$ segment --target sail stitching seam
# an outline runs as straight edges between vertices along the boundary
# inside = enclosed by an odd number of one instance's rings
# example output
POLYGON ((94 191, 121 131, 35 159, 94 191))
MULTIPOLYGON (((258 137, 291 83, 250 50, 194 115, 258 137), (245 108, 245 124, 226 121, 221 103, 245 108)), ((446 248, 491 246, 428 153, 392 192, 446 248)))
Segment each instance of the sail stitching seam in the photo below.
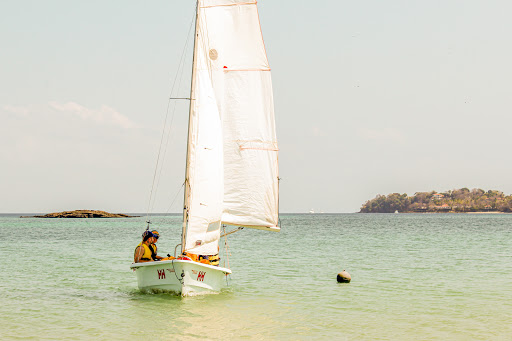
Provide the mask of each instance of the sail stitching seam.
POLYGON ((270 67, 265 69, 224 69, 222 70, 226 72, 239 71, 271 71, 270 67))
POLYGON ((263 148, 247 147, 242 147, 240 146, 239 150, 260 150, 275 151, 279 151, 279 149, 277 148, 265 148, 261 147, 263 148))
POLYGON ((239 149, 242 150, 262 150, 275 151, 279 151, 279 149, 277 146, 277 142, 271 141, 246 140, 236 140, 235 142, 239 144, 239 149), (268 147, 253 147, 254 144, 259 145, 268 145, 268 147), (245 146, 243 145, 248 145, 247 144, 251 146, 245 146))
POLYGON ((224 7, 238 6, 247 5, 257 5, 257 1, 253 1, 255 2, 248 2, 232 4, 216 5, 204 6, 200 6, 200 8, 207 8, 224 7))
MULTIPOLYGON (((271 69, 269 68, 256 68, 238 69, 231 69, 225 68, 221 69, 219 67, 216 71, 221 70, 225 72, 236 71, 271 71, 271 69)), ((197 70, 206 71, 204 70, 210 71, 210 68, 197 68, 197 70)), ((212 71, 215 69, 211 68, 212 71)))

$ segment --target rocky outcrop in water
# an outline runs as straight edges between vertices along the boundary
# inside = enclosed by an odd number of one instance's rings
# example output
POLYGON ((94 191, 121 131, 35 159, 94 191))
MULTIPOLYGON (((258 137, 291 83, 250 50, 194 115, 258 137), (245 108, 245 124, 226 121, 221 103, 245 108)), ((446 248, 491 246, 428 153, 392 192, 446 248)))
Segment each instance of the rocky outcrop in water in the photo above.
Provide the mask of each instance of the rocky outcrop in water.
POLYGON ((40 218, 118 218, 139 217, 137 216, 132 216, 124 214, 119 214, 109 213, 104 211, 92 210, 76 210, 72 211, 66 211, 62 212, 50 213, 45 215, 37 216, 21 216, 21 218, 33 218, 31 217, 40 218))

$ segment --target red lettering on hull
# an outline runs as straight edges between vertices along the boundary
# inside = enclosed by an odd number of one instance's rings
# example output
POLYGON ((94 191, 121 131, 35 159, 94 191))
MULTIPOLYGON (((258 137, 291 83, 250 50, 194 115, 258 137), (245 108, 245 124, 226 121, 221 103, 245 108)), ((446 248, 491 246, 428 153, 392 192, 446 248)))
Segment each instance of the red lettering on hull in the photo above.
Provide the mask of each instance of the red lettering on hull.
POLYGON ((197 281, 204 281, 205 273, 204 271, 199 271, 197 278, 197 281))
POLYGON ((158 279, 165 279, 165 269, 161 269, 163 270, 157 270, 158 275, 158 279))

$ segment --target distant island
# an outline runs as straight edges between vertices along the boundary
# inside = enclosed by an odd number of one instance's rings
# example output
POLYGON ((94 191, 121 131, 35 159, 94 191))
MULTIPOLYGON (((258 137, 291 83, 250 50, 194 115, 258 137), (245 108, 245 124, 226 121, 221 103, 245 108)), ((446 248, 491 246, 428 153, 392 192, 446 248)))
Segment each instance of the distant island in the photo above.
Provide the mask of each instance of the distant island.
POLYGON ((139 217, 137 216, 132 216, 124 214, 117 214, 109 213, 104 211, 92 210, 76 210, 72 211, 66 211, 62 212, 50 213, 45 215, 35 216, 21 216, 21 218, 80 218, 118 218, 139 217))
POLYGON ((410 197, 406 194, 393 193, 386 196, 379 195, 363 204, 359 213, 392 213, 397 211, 400 213, 460 213, 483 212, 509 213, 512 212, 512 195, 506 196, 501 191, 495 190, 486 191, 476 188, 469 191, 468 187, 439 193, 435 191, 427 192, 418 192, 410 197))

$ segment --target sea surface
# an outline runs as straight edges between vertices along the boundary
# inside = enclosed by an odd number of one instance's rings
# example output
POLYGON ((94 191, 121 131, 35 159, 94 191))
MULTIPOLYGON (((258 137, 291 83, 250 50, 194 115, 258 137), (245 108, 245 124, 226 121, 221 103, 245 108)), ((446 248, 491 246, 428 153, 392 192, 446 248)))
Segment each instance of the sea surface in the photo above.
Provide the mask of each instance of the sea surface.
MULTIPOLYGON (((117 219, 41 219, 0 215, 0 340, 324 340, 512 340, 512 215, 500 214, 317 214, 281 215, 282 232, 277 233, 246 229, 228 236, 229 264, 233 272, 229 280, 229 287, 220 294, 183 298, 167 294, 143 294, 139 292, 135 275, 129 268, 133 260, 133 252, 145 227, 145 218, 117 219), (350 284, 338 284, 335 276, 345 268, 353 278, 350 284)), ((181 215, 153 216, 152 227, 160 231, 159 254, 173 253, 181 232, 181 215)), ((224 250, 221 255, 223 262, 227 258, 224 250)))

